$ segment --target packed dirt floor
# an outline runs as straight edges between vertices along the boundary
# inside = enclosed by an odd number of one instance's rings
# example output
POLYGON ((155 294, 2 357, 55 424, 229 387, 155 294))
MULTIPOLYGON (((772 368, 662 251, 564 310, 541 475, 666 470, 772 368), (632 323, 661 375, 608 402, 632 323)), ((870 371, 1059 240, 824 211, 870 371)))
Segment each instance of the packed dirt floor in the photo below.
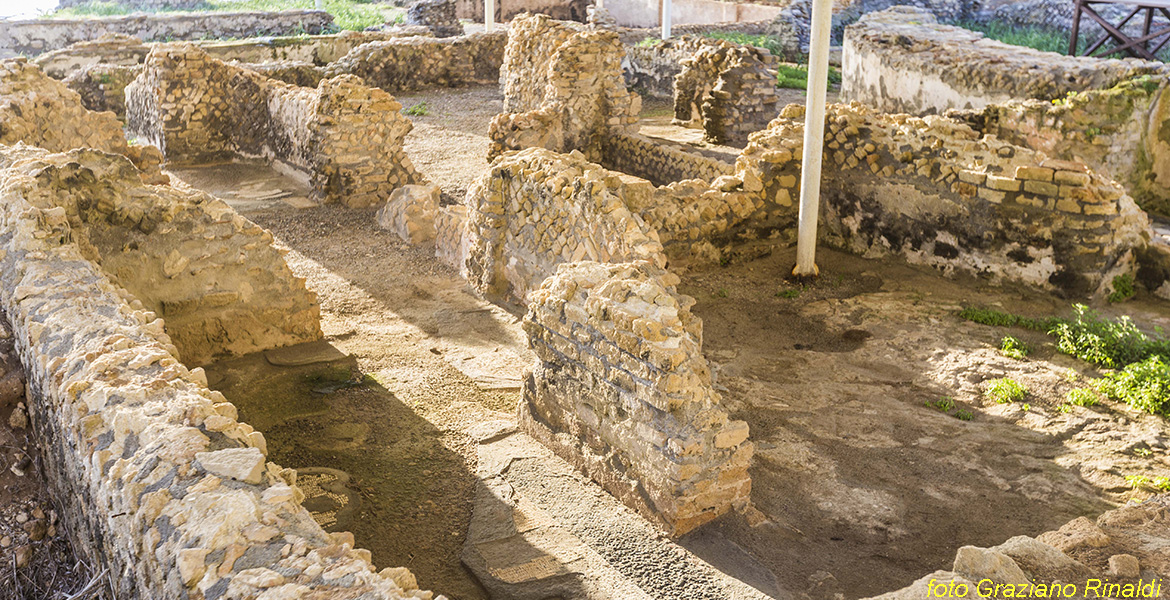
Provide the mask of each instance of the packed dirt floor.
MULTIPOLYGON (((822 277, 807 288, 787 282, 794 252, 782 238, 737 249, 721 264, 674 265, 705 324, 704 346, 731 417, 748 421, 756 444, 752 506, 683 537, 675 547, 580 479, 524 457, 503 458, 512 490, 530 499, 648 597, 656 599, 758 597, 758 593, 721 579, 722 572, 776 598, 859 598, 896 589, 936 569, 949 567, 960 545, 995 545, 1016 534, 1037 535, 1079 516, 1095 516, 1144 492, 1129 489, 1125 475, 1170 475, 1170 427, 1165 420, 1109 403, 1059 414, 1055 408, 1068 390, 1093 372, 1086 364, 1055 352, 1043 334, 1011 330, 1035 349, 1023 362, 1007 358, 995 350, 1006 330, 965 322, 955 315, 961 305, 978 304, 1035 316, 1068 313, 1069 302, 1025 289, 994 287, 974 278, 951 277, 894 259, 874 260, 823 250, 817 255, 822 277), (981 398, 987 379, 1013 376, 1031 391, 1026 403, 998 405, 981 398), (654 569, 659 551, 683 565, 714 566, 699 582, 672 582, 654 569), (946 397, 956 405, 945 412, 924 405, 946 397)), ((208 369, 210 383, 240 407, 240 417, 266 433, 273 461, 299 469, 309 508, 328 529, 350 529, 378 566, 409 566, 422 586, 458 599, 485 599, 488 593, 460 563, 483 472, 484 451, 498 431, 512 427, 523 369, 532 360, 519 327, 520 309, 495 307, 472 295, 456 272, 435 259, 431 248, 411 246, 375 224, 374 211, 331 206, 305 208, 305 189, 258 164, 242 162, 176 171, 177 179, 222 196, 288 247, 290 265, 320 296, 325 343, 221 362, 208 369)), ((419 169, 443 187, 444 201, 455 201, 486 167, 487 123, 500 108, 498 91, 484 87, 401 96, 403 105, 428 102, 405 148, 419 169)), ((1170 326, 1165 304, 1139 299, 1104 311, 1133 313, 1143 326, 1170 326)))

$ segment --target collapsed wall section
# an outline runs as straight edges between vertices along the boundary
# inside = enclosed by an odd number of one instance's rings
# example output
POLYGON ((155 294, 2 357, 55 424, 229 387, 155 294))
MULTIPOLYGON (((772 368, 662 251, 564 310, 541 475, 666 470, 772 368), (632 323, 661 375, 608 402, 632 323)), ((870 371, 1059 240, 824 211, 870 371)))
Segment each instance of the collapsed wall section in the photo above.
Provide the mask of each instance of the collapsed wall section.
POLYGON ((689 311, 695 299, 676 293, 677 277, 646 262, 614 264, 587 262, 564 264, 533 295, 523 325, 538 360, 526 382, 519 410, 523 428, 622 500, 674 535, 680 535, 749 500, 751 481, 747 472, 754 449, 746 422, 729 420, 712 385, 709 366, 701 352, 702 322, 689 311))
POLYGON ((901 6, 868 14, 847 28, 844 41, 841 97, 843 101, 859 101, 884 112, 919 114, 942 113, 949 109, 977 109, 987 105, 1025 99, 1051 100, 1064 97, 1070 92, 1109 88, 1140 75, 1170 75, 1170 67, 1160 62, 1073 57, 1006 44, 985 38, 983 34, 948 25, 939 25, 932 13, 918 8, 901 6))
POLYGON ((555 272, 558 264, 585 260, 607 262, 646 260, 659 266, 666 264, 656 233, 646 227, 641 218, 631 212, 612 188, 621 185, 616 177, 586 159, 579 153, 564 155, 533 148, 497 159, 488 172, 469 189, 467 196, 467 240, 466 272, 471 285, 485 295, 525 303, 529 293, 555 272))
POLYGON ((599 162, 605 137, 612 131, 633 132, 642 99, 626 90, 621 67, 625 49, 616 33, 597 30, 578 31, 571 25, 554 22, 542 15, 518 17, 510 26, 505 57, 500 76, 503 83, 505 112, 492 119, 489 134, 492 141, 489 159, 509 150, 539 147, 559 152, 580 151, 591 160, 599 162))
POLYGON ((366 86, 356 76, 344 75, 321 81, 315 89, 293 86, 211 58, 191 44, 157 45, 148 56, 143 73, 126 88, 128 127, 137 135, 159 146, 170 161, 193 162, 231 153, 265 156, 309 173, 314 197, 323 202, 343 202, 350 206, 370 206, 382 203, 395 188, 423 180, 403 150, 403 140, 413 126, 393 97, 379 89, 366 86))
POLYGON ((496 83, 499 79, 507 36, 504 32, 474 34, 452 38, 407 37, 371 42, 355 47, 352 51, 325 68, 326 77, 342 74, 352 74, 362 77, 366 83, 392 93, 440 87, 455 87, 473 84, 496 83))
POLYGON ((0 151, 0 305, 8 315, 29 382, 31 419, 48 457, 46 471, 78 547, 94 549, 90 559, 108 568, 114 595, 124 599, 331 597, 386 599, 430 599, 406 569, 373 570, 368 551, 354 549, 352 534, 326 534, 302 505, 294 471, 266 462, 264 436, 237 420, 235 407, 207 387, 201 370, 183 367, 165 325, 86 257, 76 239, 75 219, 64 207, 88 192, 41 182, 43 172, 75 170, 73 180, 84 176, 86 165, 106 163, 130 170, 125 160, 88 150, 56 155, 21 146, 0 151))
POLYGON ((775 60, 768 51, 750 46, 743 46, 722 40, 713 40, 698 49, 692 56, 681 61, 681 70, 674 80, 674 108, 676 124, 701 126, 704 130, 704 139, 710 143, 743 146, 749 134, 764 128, 778 113, 777 75, 774 69, 775 60))

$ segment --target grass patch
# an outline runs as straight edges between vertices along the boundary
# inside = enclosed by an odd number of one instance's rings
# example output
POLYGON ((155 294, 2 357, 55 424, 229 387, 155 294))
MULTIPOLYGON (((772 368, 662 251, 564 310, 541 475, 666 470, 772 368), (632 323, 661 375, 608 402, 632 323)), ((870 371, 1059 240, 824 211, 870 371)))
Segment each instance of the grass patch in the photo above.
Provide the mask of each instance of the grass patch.
POLYGON ((646 38, 636 43, 634 47, 652 47, 662 41, 660 38, 650 37, 651 38, 646 38))
POLYGON ((1143 475, 1132 475, 1124 477, 1133 490, 1146 490, 1158 492, 1170 492, 1170 477, 1159 476, 1151 478, 1143 475))
POLYGON ((426 116, 429 112, 429 108, 426 101, 421 101, 407 108, 403 109, 403 111, 406 115, 415 116, 426 116))
POLYGON ((1000 349, 1001 355, 1018 360, 1024 360, 1029 353, 1029 349, 1025 343, 1013 336, 1004 336, 1001 341, 1000 349))
MULTIPOLYGON (((988 38, 1012 45, 1027 47, 1039 50, 1063 54, 1067 54, 1068 48, 1068 35, 1044 29, 1032 27, 1018 27, 996 22, 979 23, 968 21, 957 23, 962 28, 982 33, 988 38)), ((1081 40, 1077 51, 1082 51, 1086 48, 1085 40, 1081 40)))
POLYGON ((970 421, 973 419, 973 415, 971 411, 965 409, 957 411, 954 416, 958 419, 964 421, 970 421))
POLYGON ((1027 397, 1028 393, 1026 388, 1011 378, 1000 378, 992 381, 984 393, 985 396, 1001 404, 1011 403, 1022 400, 1027 397))
POLYGON ((1125 402, 1133 408, 1165 417, 1170 417, 1170 368, 1159 354, 1125 366, 1122 370, 1106 374, 1099 382, 1099 388, 1102 393, 1113 399, 1125 402))
POLYGON ((1086 388, 1077 388, 1069 391, 1066 395, 1066 403, 1071 406, 1076 406, 1089 407, 1098 404, 1098 396, 1093 390, 1086 388))
MULTIPOLYGON (((778 73, 777 78, 777 86, 781 88, 800 89, 807 89, 808 86, 807 81, 808 76, 807 65, 794 66, 792 65, 780 64, 777 68, 778 73)), ((828 75, 828 85, 831 86, 841 84, 841 73, 835 68, 830 65, 828 75)))
MULTIPOLYGON (((384 24, 386 19, 380 6, 369 1, 353 0, 323 0, 324 9, 332 15, 338 30, 363 30, 367 27, 384 24)), ((316 7, 315 0, 205 0, 201 7, 190 12, 276 11, 294 9, 312 9, 316 7)), ((58 10, 47 15, 47 18, 95 16, 115 16, 141 12, 184 12, 180 11, 142 9, 134 8, 108 1, 95 0, 86 3, 58 10)))
POLYGON ((1113 369, 1121 368, 1154 355, 1170 356, 1170 342, 1159 334, 1152 338, 1141 332, 1127 315, 1115 320, 1105 319, 1084 305, 1076 304, 1071 319, 1060 320, 1049 329, 1049 334, 1056 338, 1058 348, 1061 352, 1072 355, 1094 364, 1113 369))
POLYGON ((1021 316, 994 309, 974 307, 966 307, 958 313, 958 317, 985 325, 1011 327, 1018 327, 1038 331, 1048 332, 1051 327, 1061 320, 1057 318, 1045 318, 1039 319, 1021 316))

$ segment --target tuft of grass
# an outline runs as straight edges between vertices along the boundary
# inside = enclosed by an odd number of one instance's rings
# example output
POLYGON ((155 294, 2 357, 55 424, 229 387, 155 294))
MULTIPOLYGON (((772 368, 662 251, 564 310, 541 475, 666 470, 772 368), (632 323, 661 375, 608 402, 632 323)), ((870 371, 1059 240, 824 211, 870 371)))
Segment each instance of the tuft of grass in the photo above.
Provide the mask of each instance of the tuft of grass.
POLYGON ((403 111, 406 115, 415 116, 426 116, 429 112, 429 108, 427 102, 424 100, 413 105, 408 108, 403 109, 403 111))
POLYGON ((1097 393, 1090 389, 1086 388, 1076 388, 1068 392, 1065 399, 1067 404, 1071 406, 1077 406, 1088 407, 1096 405, 1098 401, 1097 393))
POLYGON ((1024 360, 1029 353, 1029 349, 1025 343, 1013 336, 1006 336, 1001 339, 1000 352, 1004 356, 1018 360, 1024 360))
POLYGON ((768 50, 774 56, 783 56, 784 50, 779 39, 765 34, 748 34, 737 32, 709 31, 699 34, 704 37, 729 41, 737 44, 748 45, 768 50))
POLYGON ((932 401, 928 400, 924 403, 926 407, 934 409, 947 414, 955 408, 955 404, 952 398, 948 396, 944 396, 937 400, 932 401))
POLYGON ((1061 352, 1075 356, 1093 364, 1116 369, 1144 359, 1155 354, 1170 355, 1170 342, 1160 336, 1152 338, 1141 332, 1126 315, 1116 320, 1105 319, 1084 305, 1076 304, 1074 308, 1073 318, 1060 321, 1049 330, 1049 334, 1056 338, 1058 348, 1061 352))
POLYGON ((1170 417, 1170 369, 1162 355, 1153 355, 1141 361, 1126 365, 1122 370, 1106 374, 1099 382, 1099 388, 1102 393, 1113 399, 1126 402, 1130 406, 1136 409, 1165 417, 1170 417))
POLYGON ((964 307, 958 314, 960 318, 986 325, 1012 327, 1019 327, 1032 330, 1047 332, 1056 323, 1061 320, 1057 318, 1049 318, 1037 319, 1014 314, 994 309, 975 307, 964 307))
POLYGON ((1028 393, 1026 388, 1011 378, 1002 378, 993 380, 984 392, 985 396, 1001 404, 1011 403, 1022 400, 1027 397, 1028 393))
MULTIPOLYGON (((136 12, 226 12, 249 11, 277 11, 293 9, 312 9, 316 7, 315 0, 206 0, 200 8, 190 11, 155 10, 136 8, 113 2, 98 0, 92 0, 89 2, 58 10, 45 16, 49 18, 64 17, 95 16, 113 16, 130 14, 136 12)), ((331 14, 338 29, 343 30, 363 30, 368 27, 385 24, 386 18, 379 5, 365 0, 324 0, 323 5, 325 10, 331 14)))
POLYGON ((1152 478, 1142 475, 1130 475, 1124 477, 1132 489, 1137 490, 1145 489, 1157 492, 1170 492, 1170 477, 1161 476, 1152 478))
POLYGON ((797 299, 801 294, 804 288, 790 288, 792 289, 782 290, 777 292, 774 296, 788 299, 797 299))
POLYGON ((727 298, 729 295, 729 291, 725 288, 721 288, 715 292, 715 296, 721 298, 727 298))
POLYGON ((1122 302, 1128 300, 1133 297, 1136 293, 1135 283, 1133 275, 1127 273, 1116 276, 1112 279, 1112 290, 1107 298, 1109 302, 1114 303, 1122 302))
MULTIPOLYGON (((1043 51, 1066 54, 1068 50, 1068 35, 1045 29, 1032 27, 1018 27, 995 21, 980 23, 969 21, 963 21, 957 25, 972 31, 981 32, 988 38, 1012 45, 1027 47, 1043 51)), ((1086 48, 1082 39, 1079 49, 1080 52, 1086 48)))
POLYGON ((636 43, 634 47, 652 47, 661 42, 661 38, 651 37, 650 38, 646 38, 636 43))

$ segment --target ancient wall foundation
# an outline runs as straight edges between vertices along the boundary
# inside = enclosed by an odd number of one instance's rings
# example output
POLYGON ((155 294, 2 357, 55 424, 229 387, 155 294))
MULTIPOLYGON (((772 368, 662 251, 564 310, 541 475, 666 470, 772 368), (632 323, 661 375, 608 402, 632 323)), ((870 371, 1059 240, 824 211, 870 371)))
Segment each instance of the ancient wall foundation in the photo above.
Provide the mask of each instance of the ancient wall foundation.
POLYGON ((711 143, 743 146, 749 134, 764 128, 777 114, 779 109, 776 88, 775 60, 768 51, 748 46, 743 46, 722 40, 713 40, 698 49, 692 56, 681 61, 681 70, 674 80, 674 100, 675 122, 686 125, 700 125, 704 130, 704 139, 711 143))
POLYGON ((1064 97, 1070 92, 1109 88, 1140 75, 1167 75, 1170 67, 1158 62, 1065 56, 1002 43, 961 28, 938 24, 932 14, 922 9, 902 6, 866 15, 845 30, 841 95, 842 101, 859 101, 885 112, 919 114, 941 113, 949 109, 968 109, 1026 99, 1050 100, 1064 97))
POLYGON ((0 20, 0 52, 32 56, 66 47, 74 43, 97 39, 108 34, 118 34, 135 37, 143 41, 173 41, 212 38, 238 38, 323 33, 333 27, 333 16, 324 11, 310 10, 289 10, 276 12, 268 12, 137 14, 126 16, 73 19, 0 20))
POLYGON ((357 47, 343 57, 328 65, 325 70, 325 75, 350 74, 362 77, 368 84, 392 93, 442 87, 455 87, 473 84, 493 83, 499 80, 506 36, 503 32, 487 34, 482 33, 450 38, 406 37, 367 43, 357 47))
POLYGON ((466 202, 468 210, 466 272, 472 287, 489 296, 524 303, 529 293, 555 272, 558 264, 579 261, 622 262, 642 260, 664 267, 665 258, 657 238, 611 189, 621 184, 612 174, 587 160, 579 153, 560 155, 541 149, 533 148, 497 159, 487 173, 469 189, 466 202))
POLYGON ((406 569, 373 570, 367 551, 354 549, 352 534, 326 534, 301 505, 294 471, 267 462, 264 435, 237 421, 236 408, 208 388, 201 370, 183 367, 162 320, 140 306, 129 292, 113 283, 74 240, 74 222, 65 205, 108 202, 113 199, 64 186, 47 186, 37 181, 44 172, 73 170, 76 178, 99 163, 133 169, 124 159, 88 150, 53 156, 41 150, 18 148, 4 152, 0 210, 0 303, 8 315, 29 381, 31 418, 47 457, 48 476, 66 509, 63 514, 79 546, 95 549, 92 558, 108 567, 114 595, 127 599, 233 598, 308 595, 384 599, 429 598, 406 569))
POLYGON ((344 75, 321 81, 316 89, 296 87, 211 58, 190 43, 153 48, 141 76, 126 88, 128 126, 134 134, 160 147, 169 161, 189 162, 229 153, 265 156, 310 173, 314 196, 325 203, 342 201, 351 206, 380 205, 396 187, 422 181, 404 152, 402 142, 413 125, 400 111, 401 105, 382 90, 365 86, 358 77, 344 75))
POLYGON ((674 98, 674 79, 682 70, 682 61, 691 57, 703 47, 711 43, 711 39, 693 35, 684 35, 664 40, 659 40, 651 45, 632 44, 626 48, 627 57, 624 72, 627 85, 649 95, 661 98, 674 98))
MULTIPOLYGON (((495 3, 496 23, 506 23, 525 13, 541 14, 557 20, 568 21, 585 22, 587 15, 587 7, 590 3, 585 0, 500 0, 495 3)), ((456 14, 459 19, 466 19, 475 22, 484 22, 484 0, 456 0, 456 14)))
POLYGON ((636 134, 610 133, 603 142, 602 163, 606 168, 646 179, 657 185, 665 185, 675 182, 691 179, 711 181, 720 176, 734 174, 734 164, 720 159, 711 157, 680 144, 671 144, 636 134))
POLYGON ((503 85, 505 113, 493 118, 489 134, 492 140, 489 157, 495 157, 505 151, 539 146, 558 152, 580 151, 593 161, 599 159, 604 138, 610 131, 631 131, 641 107, 641 98, 627 90, 622 75, 623 45, 615 32, 597 30, 581 31, 568 24, 554 22, 542 15, 517 17, 511 25, 500 78, 503 85))
POLYGON ((614 264, 584 262, 565 264, 534 293, 523 325, 538 360, 526 382, 519 412, 524 429, 600 483, 606 489, 675 536, 682 534, 749 500, 751 481, 747 473, 753 451, 746 422, 729 420, 711 383, 710 368, 701 352, 702 322, 689 311, 695 300, 674 290, 679 278, 647 262, 614 264))

